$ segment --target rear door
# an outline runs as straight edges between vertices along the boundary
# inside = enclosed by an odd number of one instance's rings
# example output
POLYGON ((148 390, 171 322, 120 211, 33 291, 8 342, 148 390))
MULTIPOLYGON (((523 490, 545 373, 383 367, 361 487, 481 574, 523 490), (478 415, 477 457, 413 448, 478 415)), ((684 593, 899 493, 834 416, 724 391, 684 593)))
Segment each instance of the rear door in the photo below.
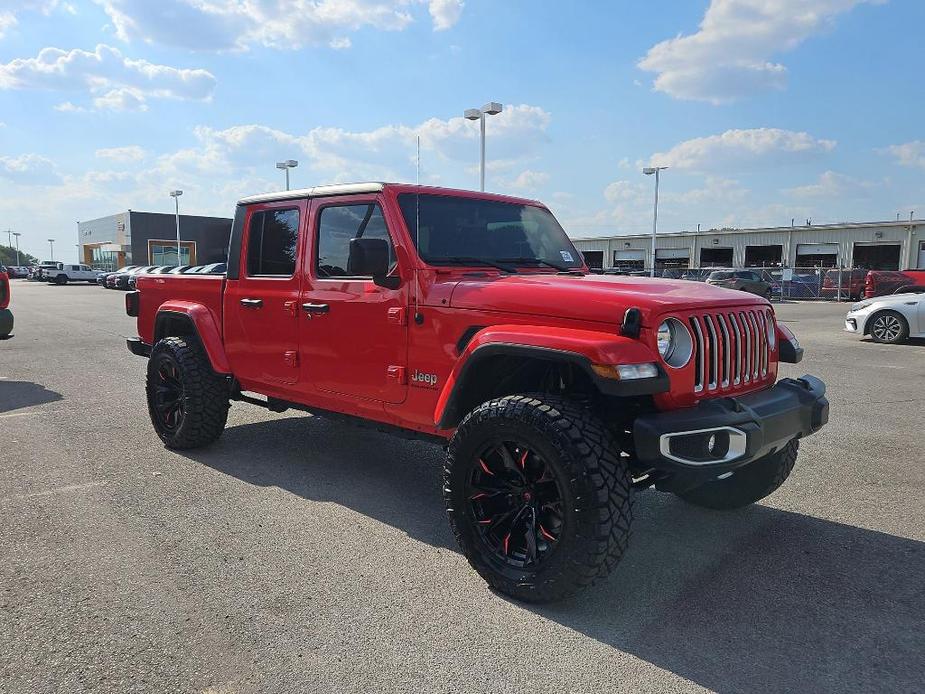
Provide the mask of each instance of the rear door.
POLYGON ((407 389, 407 349, 409 278, 402 279, 397 289, 384 288, 373 283, 372 278, 352 275, 348 270, 349 241, 354 238, 382 238, 388 240, 391 246, 392 276, 401 277, 394 245, 397 220, 387 218, 387 209, 379 195, 357 195, 312 200, 311 221, 313 248, 309 258, 310 266, 301 300, 300 343, 303 356, 302 378, 320 393, 393 403, 404 402, 407 389))
POLYGON ((234 374, 246 388, 256 389, 263 385, 270 387, 296 383, 299 377, 298 333, 299 301, 302 274, 299 259, 304 253, 307 202, 302 200, 255 204, 240 212, 245 215, 237 278, 227 280, 223 301, 226 354, 234 374))

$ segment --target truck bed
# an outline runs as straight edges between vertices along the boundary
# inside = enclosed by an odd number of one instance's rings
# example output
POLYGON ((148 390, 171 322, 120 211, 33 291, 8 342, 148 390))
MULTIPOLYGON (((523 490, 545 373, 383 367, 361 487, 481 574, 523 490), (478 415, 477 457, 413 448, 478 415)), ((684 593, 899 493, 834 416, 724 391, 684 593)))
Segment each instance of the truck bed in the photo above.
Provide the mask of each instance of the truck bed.
POLYGON ((136 283, 136 289, 139 293, 139 304, 137 325, 140 339, 151 346, 154 342, 155 318, 159 309, 166 304, 165 311, 172 304, 197 304, 207 308, 219 331, 223 330, 222 315, 223 295, 225 280, 225 275, 140 275, 136 283))

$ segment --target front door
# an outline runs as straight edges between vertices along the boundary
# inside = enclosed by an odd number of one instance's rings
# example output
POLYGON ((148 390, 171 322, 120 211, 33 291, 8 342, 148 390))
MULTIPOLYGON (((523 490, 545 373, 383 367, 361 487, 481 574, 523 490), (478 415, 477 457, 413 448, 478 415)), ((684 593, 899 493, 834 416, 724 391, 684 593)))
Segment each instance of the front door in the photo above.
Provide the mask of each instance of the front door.
POLYGON ((320 394, 339 395, 391 403, 404 402, 407 388, 408 281, 403 281, 394 289, 377 286, 370 277, 356 276, 350 272, 349 255, 350 240, 356 238, 381 238, 390 242, 393 276, 398 277, 399 271, 395 247, 380 199, 374 195, 313 199, 311 206, 311 222, 313 249, 301 300, 300 341, 303 358, 302 379, 320 394))
POLYGON ((302 273, 300 258, 304 255, 307 200, 294 200, 253 205, 239 214, 246 214, 237 279, 228 279, 224 296, 225 350, 233 371, 245 389, 259 390, 262 385, 270 386, 295 383, 299 376, 298 329, 300 316, 298 307, 302 273))

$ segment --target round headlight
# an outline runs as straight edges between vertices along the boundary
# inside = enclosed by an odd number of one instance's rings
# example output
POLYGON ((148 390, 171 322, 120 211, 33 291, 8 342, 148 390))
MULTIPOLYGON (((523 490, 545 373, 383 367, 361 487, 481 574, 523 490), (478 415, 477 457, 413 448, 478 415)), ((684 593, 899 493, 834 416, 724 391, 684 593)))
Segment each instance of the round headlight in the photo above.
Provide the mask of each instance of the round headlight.
POLYGON ((669 318, 662 322, 657 331, 657 344, 660 356, 670 367, 680 368, 686 365, 691 357, 693 349, 692 337, 689 331, 681 321, 675 318, 669 318))
POLYGON ((776 327, 773 315, 769 312, 765 313, 766 331, 768 337, 768 341, 770 349, 775 349, 776 343, 776 327))
POLYGON ((673 348, 673 332, 667 319, 660 324, 657 334, 657 344, 659 353, 662 358, 666 360, 668 359, 673 348))

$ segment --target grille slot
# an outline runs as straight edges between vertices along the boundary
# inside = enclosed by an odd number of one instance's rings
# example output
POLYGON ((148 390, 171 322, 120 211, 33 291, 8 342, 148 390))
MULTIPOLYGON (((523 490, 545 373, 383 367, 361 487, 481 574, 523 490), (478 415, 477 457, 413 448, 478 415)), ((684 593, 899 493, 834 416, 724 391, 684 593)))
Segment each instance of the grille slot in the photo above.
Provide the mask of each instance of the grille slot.
POLYGON ((770 349, 767 332, 768 316, 764 310, 742 310, 733 312, 697 315, 691 315, 688 319, 693 338, 694 393, 733 391, 742 386, 754 384, 766 378, 769 370, 770 349))

